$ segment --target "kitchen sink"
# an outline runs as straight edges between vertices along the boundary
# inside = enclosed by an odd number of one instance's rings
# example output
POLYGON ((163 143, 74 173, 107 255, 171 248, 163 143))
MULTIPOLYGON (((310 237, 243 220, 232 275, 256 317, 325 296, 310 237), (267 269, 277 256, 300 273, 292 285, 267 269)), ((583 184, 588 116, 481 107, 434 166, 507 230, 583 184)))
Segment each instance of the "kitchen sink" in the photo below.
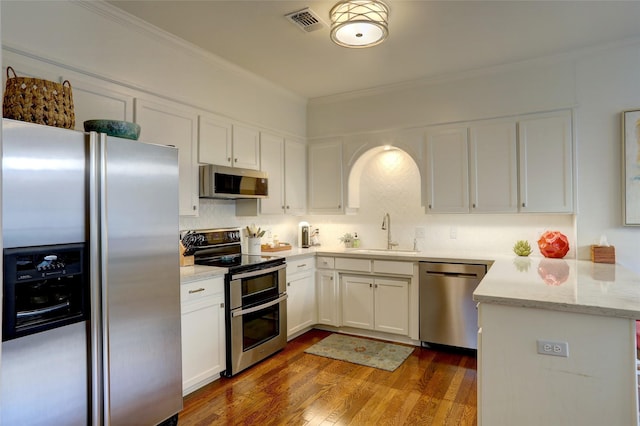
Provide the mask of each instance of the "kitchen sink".
POLYGON ((356 249, 350 250, 351 253, 372 254, 401 254, 399 255, 416 254, 420 252, 416 250, 400 249, 378 249, 374 248, 372 249, 356 249))

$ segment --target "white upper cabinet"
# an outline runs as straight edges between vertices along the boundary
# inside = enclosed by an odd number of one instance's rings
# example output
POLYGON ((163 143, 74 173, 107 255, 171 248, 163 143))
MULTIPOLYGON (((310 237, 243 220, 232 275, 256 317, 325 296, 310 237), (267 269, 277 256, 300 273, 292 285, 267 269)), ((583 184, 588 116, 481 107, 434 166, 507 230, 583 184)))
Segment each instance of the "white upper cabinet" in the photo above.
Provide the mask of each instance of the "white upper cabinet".
POLYGON ((97 79, 73 77, 73 95, 75 118, 76 119, 75 126, 76 130, 84 131, 84 121, 96 119, 102 119, 119 120, 133 122, 134 95, 129 93, 124 87, 97 79))
POLYGON ((306 145, 302 142, 289 139, 285 139, 285 209, 288 214, 302 214, 306 212, 307 178, 307 158, 306 145))
POLYGON ((269 197, 260 200, 260 214, 300 214, 305 212, 306 208, 306 147, 303 143, 286 139, 277 135, 260 132, 260 146, 261 170, 267 172, 269 181, 269 197))
POLYGON ((233 124, 233 167, 237 167, 250 169, 259 170, 260 166, 260 151, 259 130, 243 125, 233 124))
POLYGON ((471 211, 475 213, 518 212, 517 163, 517 150, 516 127, 515 121, 508 122, 488 122, 471 126, 469 130, 470 139, 469 143, 470 163, 469 161, 471 211))
POLYGON ((199 163, 232 166, 232 124, 227 120, 217 116, 208 114, 201 114, 199 117, 199 132, 198 159, 199 163))
POLYGON ((260 169, 268 174, 268 185, 269 197, 260 200, 260 214, 281 214, 285 212, 285 179, 284 156, 284 138, 270 133, 260 132, 260 146, 261 150, 260 155, 261 161, 261 165, 260 169))
POLYGON ((330 142, 316 143, 309 145, 308 150, 308 197, 309 203, 308 207, 310 213, 327 214, 343 213, 343 185, 342 162, 342 142, 339 140, 334 140, 330 142))
POLYGON ((199 118, 199 130, 198 159, 200 163, 259 170, 260 166, 259 130, 243 125, 233 123, 229 120, 212 114, 201 114, 199 118))
POLYGON ((520 212, 573 213, 573 157, 571 117, 571 111, 560 111, 555 113, 538 114, 520 119, 518 123, 519 151, 520 205, 520 212))
POLYGON ((152 101, 144 99, 135 99, 135 122, 141 126, 140 140, 149 143, 174 146, 178 148, 179 166, 179 214, 185 216, 197 216, 199 205, 197 146, 198 115, 196 110, 177 103, 166 100, 158 101, 152 101))
POLYGON ((427 200, 427 213, 469 213, 469 189, 468 136, 467 127, 441 127, 428 130, 426 138, 426 170, 427 200))

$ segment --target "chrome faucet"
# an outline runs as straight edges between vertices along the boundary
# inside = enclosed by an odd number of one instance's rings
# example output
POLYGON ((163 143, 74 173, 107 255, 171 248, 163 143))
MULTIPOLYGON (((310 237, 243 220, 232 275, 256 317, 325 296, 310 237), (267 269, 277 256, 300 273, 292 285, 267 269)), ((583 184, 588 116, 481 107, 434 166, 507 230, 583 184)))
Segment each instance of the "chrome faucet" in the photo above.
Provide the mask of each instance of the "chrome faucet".
POLYGON ((390 250, 395 246, 396 246, 400 245, 396 242, 393 242, 391 238, 391 221, 390 214, 386 213, 383 218, 382 229, 383 230, 387 230, 387 249, 390 250))

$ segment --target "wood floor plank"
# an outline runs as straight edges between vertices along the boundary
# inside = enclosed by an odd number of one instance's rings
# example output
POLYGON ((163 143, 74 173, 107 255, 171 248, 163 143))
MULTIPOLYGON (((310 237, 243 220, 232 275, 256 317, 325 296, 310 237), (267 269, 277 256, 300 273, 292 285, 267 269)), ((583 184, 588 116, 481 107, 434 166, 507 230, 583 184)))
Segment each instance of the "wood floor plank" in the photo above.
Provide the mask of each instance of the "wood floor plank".
POLYGON ((476 359, 473 353, 417 347, 405 362, 393 372, 386 371, 305 353, 306 349, 332 333, 319 330, 312 330, 288 343, 284 350, 231 378, 221 378, 186 397, 179 421, 180 426, 237 425, 302 425, 306 426, 371 425, 475 425, 477 421, 476 395, 477 391, 476 359))

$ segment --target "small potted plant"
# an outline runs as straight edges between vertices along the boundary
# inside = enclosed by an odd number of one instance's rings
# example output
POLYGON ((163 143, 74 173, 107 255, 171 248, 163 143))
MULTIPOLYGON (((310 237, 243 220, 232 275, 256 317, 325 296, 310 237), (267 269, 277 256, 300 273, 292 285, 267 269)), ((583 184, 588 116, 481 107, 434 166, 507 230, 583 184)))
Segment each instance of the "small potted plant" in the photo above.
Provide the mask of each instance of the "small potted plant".
POLYGON ((352 248, 353 246, 353 235, 350 233, 345 233, 344 235, 339 238, 342 244, 343 242, 345 246, 345 248, 352 248))

